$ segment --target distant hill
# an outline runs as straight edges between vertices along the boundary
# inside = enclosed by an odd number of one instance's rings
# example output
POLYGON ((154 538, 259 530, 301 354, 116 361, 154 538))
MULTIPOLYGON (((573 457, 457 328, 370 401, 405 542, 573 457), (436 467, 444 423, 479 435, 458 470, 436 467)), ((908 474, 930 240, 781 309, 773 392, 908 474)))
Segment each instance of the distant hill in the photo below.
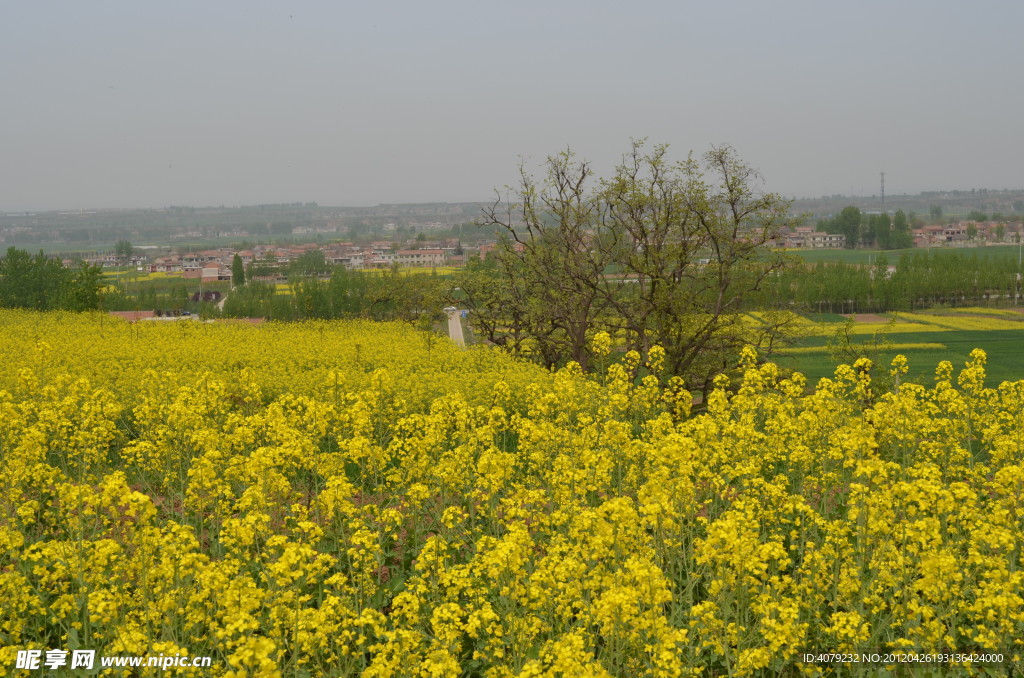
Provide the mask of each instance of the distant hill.
MULTIPOLYGON (((973 189, 967 190, 925 192, 914 195, 902 194, 885 196, 885 210, 891 212, 902 209, 927 219, 933 206, 941 207, 943 218, 961 218, 973 211, 980 211, 989 214, 997 213, 1008 217, 1024 215, 1024 190, 1003 190, 973 189)), ((798 213, 806 213, 818 218, 837 214, 844 207, 851 205, 858 207, 864 212, 879 212, 881 204, 878 194, 870 196, 854 196, 836 195, 817 198, 800 198, 793 203, 793 210, 798 213)))
MULTIPOLYGON (((323 206, 310 202, 236 207, 199 207, 177 206, 154 209, 98 209, 92 210, 0 213, 0 246, 41 247, 52 251, 81 250, 109 247, 119 240, 152 244, 221 243, 316 234, 326 238, 363 237, 400 228, 434 230, 472 223, 479 218, 484 202, 464 202, 400 203, 342 207, 323 206)), ((933 208, 941 208, 941 220, 964 218, 973 210, 1017 220, 1024 218, 1024 190, 966 190, 925 192, 915 195, 885 195, 885 209, 890 212, 901 209, 930 221, 933 208)), ((846 206, 853 205, 868 213, 876 212, 882 207, 878 196, 833 196, 795 199, 792 210, 797 214, 809 214, 812 220, 834 216, 846 206)))

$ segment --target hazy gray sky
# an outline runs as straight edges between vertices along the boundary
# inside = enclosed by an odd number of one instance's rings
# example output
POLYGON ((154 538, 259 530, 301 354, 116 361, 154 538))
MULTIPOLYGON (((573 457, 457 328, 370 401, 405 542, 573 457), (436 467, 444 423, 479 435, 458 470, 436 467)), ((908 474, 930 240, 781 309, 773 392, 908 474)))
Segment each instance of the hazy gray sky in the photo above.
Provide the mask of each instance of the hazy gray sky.
POLYGON ((727 142, 764 175, 767 189, 793 196, 877 193, 880 170, 885 170, 887 194, 955 188, 1024 188, 1024 3, 1009 1, 832 2, 814 1, 658 2, 265 2, 89 2, 6 2, 0 12, 0 210, 227 205, 304 201, 338 205, 487 199, 495 187, 514 182, 519 155, 534 166, 568 145, 603 171, 614 166, 634 136, 671 144, 677 156, 727 142))

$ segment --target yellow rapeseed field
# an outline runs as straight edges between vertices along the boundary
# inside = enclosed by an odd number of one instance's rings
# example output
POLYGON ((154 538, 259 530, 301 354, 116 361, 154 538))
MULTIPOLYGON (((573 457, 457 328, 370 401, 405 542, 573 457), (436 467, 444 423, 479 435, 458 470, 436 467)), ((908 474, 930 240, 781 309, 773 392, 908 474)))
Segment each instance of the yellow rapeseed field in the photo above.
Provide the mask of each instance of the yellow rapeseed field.
POLYGON ((951 330, 1018 330, 1024 328, 1024 316, 1019 316, 1019 319, 1014 319, 990 317, 960 317, 944 315, 905 313, 900 312, 899 319, 920 322, 951 330))
MULTIPOLYGON (((859 322, 850 327, 851 336, 871 336, 875 335, 882 336, 899 333, 944 332, 949 331, 953 328, 928 322, 923 318, 930 318, 930 316, 918 316, 921 321, 902 321, 905 315, 901 313, 897 322, 877 323, 867 323, 859 322)), ((840 327, 841 323, 829 323, 815 323, 808 329, 803 331, 805 336, 833 336, 840 327)))
POLYGON ((1024 312, 1019 310, 1000 308, 976 307, 961 307, 945 309, 944 313, 1002 317, 1020 322, 1024 322, 1024 312))
MULTIPOLYGON (((89 648, 104 654, 212 655, 214 669, 183 669, 181 676, 578 676, 849 675, 853 665, 803 663, 804 653, 911 652, 1003 653, 1004 665, 920 665, 928 675, 1003 675, 1024 651, 1024 382, 987 386, 982 351, 960 370, 942 362, 932 388, 898 383, 906 364, 899 356, 891 366, 842 365, 809 396, 800 374, 785 378, 747 350, 737 380, 720 377, 703 413, 691 415, 691 394, 657 376, 664 353, 629 354, 590 377, 573 364, 553 374, 484 348, 465 350, 404 325, 345 322, 291 325, 120 322, 96 315, 0 312, 0 340, 6 361, 0 384, 0 675, 13 675, 18 649, 89 648), (894 391, 877 393, 870 374, 892 372, 894 391)), ((607 355, 613 341, 597 336, 594 349, 607 355)), ((904 669, 877 665, 877 676, 904 669)))

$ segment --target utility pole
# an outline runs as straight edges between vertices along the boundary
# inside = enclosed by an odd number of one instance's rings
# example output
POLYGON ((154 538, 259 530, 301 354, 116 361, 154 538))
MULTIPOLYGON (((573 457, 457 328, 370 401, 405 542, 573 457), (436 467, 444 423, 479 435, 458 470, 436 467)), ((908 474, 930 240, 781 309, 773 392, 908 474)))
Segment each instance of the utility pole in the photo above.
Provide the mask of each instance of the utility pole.
POLYGON ((1016 296, 1015 303, 1020 303, 1021 293, 1022 273, 1021 269, 1023 246, 1024 248, 1024 242, 1022 242, 1021 229, 1019 226, 1016 234, 1018 245, 1018 270, 1016 274, 1016 281, 1015 290, 1016 296))
POLYGON ((885 177, 885 173, 883 170, 880 174, 881 178, 880 203, 880 213, 885 214, 884 200, 885 198, 885 183, 884 181, 885 177))

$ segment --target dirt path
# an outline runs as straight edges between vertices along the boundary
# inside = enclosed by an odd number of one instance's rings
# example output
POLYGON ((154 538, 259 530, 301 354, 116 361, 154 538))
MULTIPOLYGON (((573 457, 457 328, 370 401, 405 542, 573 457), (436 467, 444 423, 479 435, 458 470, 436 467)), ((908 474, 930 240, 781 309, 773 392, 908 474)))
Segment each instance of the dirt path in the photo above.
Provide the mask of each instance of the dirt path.
POLYGON ((448 318, 448 330, 450 338, 459 346, 465 346, 465 342, 461 322, 461 312, 457 310, 447 312, 448 318))

